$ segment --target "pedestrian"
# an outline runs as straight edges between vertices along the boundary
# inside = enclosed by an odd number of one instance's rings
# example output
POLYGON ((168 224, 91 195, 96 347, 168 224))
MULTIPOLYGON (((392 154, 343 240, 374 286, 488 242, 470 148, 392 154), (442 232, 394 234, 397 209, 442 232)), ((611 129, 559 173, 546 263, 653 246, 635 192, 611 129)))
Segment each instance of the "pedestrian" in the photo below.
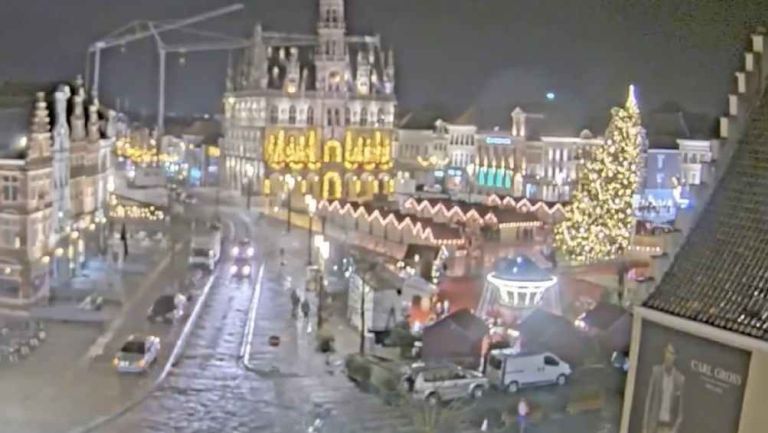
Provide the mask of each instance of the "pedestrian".
POLYGON ((121 227, 120 238, 120 239, 123 243, 124 251, 124 257, 128 257, 128 238, 125 223, 123 223, 121 227))
POLYGON ((290 295, 291 302, 292 306, 291 315, 294 319, 297 317, 299 305, 301 301, 295 289, 292 289, 290 295))
POLYGON ((301 303, 301 309, 303 316, 305 320, 308 319, 310 311, 310 305, 308 299, 305 297, 303 301, 301 303))
POLYGON ((521 398, 519 402, 517 407, 518 415, 519 433, 524 433, 527 422, 527 416, 529 412, 529 407, 526 400, 521 398))

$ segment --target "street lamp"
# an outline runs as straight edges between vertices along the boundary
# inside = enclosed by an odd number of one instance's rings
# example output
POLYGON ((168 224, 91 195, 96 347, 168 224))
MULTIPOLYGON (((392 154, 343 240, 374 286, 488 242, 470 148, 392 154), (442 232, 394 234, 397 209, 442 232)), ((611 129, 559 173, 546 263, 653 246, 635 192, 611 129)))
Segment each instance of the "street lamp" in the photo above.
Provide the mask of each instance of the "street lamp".
POLYGON ((296 180, 290 173, 285 176, 285 185, 287 189, 287 217, 286 232, 289 233, 291 228, 291 196, 293 189, 295 186, 296 180))
POLYGON ((316 211, 317 207, 317 201, 314 197, 309 194, 305 194, 305 203, 306 205, 309 223, 308 224, 308 256, 307 265, 312 265, 312 250, 313 230, 312 232, 313 217, 316 211))
POLYGON ((474 163, 471 163, 466 166, 466 171, 468 175, 468 199, 467 201, 471 203, 472 188, 473 188, 475 168, 476 168, 474 163))
POLYGON ((255 170, 254 166, 250 163, 245 165, 245 173, 247 181, 247 191, 246 206, 247 210, 251 210, 251 199, 253 184, 253 178, 255 170))

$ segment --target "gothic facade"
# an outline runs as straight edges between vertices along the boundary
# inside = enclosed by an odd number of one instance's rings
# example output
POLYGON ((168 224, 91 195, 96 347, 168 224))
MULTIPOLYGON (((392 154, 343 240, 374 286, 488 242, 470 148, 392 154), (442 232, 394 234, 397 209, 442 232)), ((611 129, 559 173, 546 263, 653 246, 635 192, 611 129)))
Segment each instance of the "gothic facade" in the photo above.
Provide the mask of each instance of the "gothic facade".
POLYGON ((21 115, 13 124, 16 131, 4 131, 0 148, 4 149, 0 158, 0 304, 21 306, 33 303, 48 296, 52 278, 68 278, 83 258, 87 233, 102 229, 105 218, 108 185, 111 174, 111 152, 114 141, 115 115, 111 110, 100 112, 95 100, 87 106, 82 80, 78 80, 72 93, 68 85, 61 85, 52 94, 53 113, 49 109, 48 94, 41 92, 37 93, 31 120, 26 123, 28 107, 18 107, 0 115, 7 117, 15 111, 21 115), (13 137, 10 143, 6 137, 13 137))
POLYGON ((232 189, 283 197, 293 194, 310 194, 320 198, 365 200, 377 193, 389 193, 392 189, 393 126, 396 106, 394 53, 383 49, 378 36, 346 35, 344 0, 319 0, 317 31, 313 36, 268 32, 256 25, 250 46, 244 50, 237 66, 229 71, 224 99, 225 119, 220 162, 223 181, 232 189))

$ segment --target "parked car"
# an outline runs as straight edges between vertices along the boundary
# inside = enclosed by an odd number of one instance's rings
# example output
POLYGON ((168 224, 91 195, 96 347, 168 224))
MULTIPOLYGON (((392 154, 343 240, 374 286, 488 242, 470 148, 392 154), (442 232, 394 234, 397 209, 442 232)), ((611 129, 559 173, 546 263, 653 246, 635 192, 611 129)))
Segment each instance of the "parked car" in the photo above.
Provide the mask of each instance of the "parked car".
POLYGON ((159 296, 150 308, 147 317, 150 322, 158 322, 171 323, 179 318, 183 316, 188 297, 180 293, 175 294, 168 294, 159 296))
POLYGON ((231 252, 232 257, 237 258, 252 258, 255 253, 255 249, 250 239, 244 238, 238 241, 236 245, 232 247, 231 252))
POLYGON ((424 400, 431 404, 462 398, 480 398, 485 393, 489 386, 489 381, 481 373, 471 370, 465 369, 453 364, 432 365, 414 364, 404 379, 404 383, 408 390, 415 398, 424 400))
POLYGON ((568 377, 573 373, 569 365, 550 352, 532 353, 520 352, 514 349, 498 349, 491 351, 488 362, 487 374, 492 384, 509 392, 516 392, 522 387, 552 384, 563 385, 567 382, 568 377))
POLYGON ((113 359, 113 364, 119 373, 141 373, 146 372, 149 368, 157 359, 160 349, 160 341, 158 337, 152 336, 141 336, 131 335, 113 359))

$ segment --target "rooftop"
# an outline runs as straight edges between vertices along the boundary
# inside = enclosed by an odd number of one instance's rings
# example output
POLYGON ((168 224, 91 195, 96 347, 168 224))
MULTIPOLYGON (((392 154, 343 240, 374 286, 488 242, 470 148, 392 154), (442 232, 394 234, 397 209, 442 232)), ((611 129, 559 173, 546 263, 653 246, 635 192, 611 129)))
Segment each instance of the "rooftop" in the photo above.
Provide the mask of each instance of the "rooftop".
POLYGON ((523 255, 513 256, 504 257, 497 260, 494 265, 493 276, 499 279, 513 281, 546 281, 552 279, 551 273, 541 268, 529 258, 523 255))
POLYGON ((765 192, 768 187, 768 137, 765 133, 768 120, 768 96, 763 96, 763 100, 754 111, 744 140, 735 151, 729 166, 696 225, 691 231, 669 270, 664 276, 655 292, 650 295, 644 305, 650 308, 731 331, 768 341, 768 229, 768 196, 765 192))

